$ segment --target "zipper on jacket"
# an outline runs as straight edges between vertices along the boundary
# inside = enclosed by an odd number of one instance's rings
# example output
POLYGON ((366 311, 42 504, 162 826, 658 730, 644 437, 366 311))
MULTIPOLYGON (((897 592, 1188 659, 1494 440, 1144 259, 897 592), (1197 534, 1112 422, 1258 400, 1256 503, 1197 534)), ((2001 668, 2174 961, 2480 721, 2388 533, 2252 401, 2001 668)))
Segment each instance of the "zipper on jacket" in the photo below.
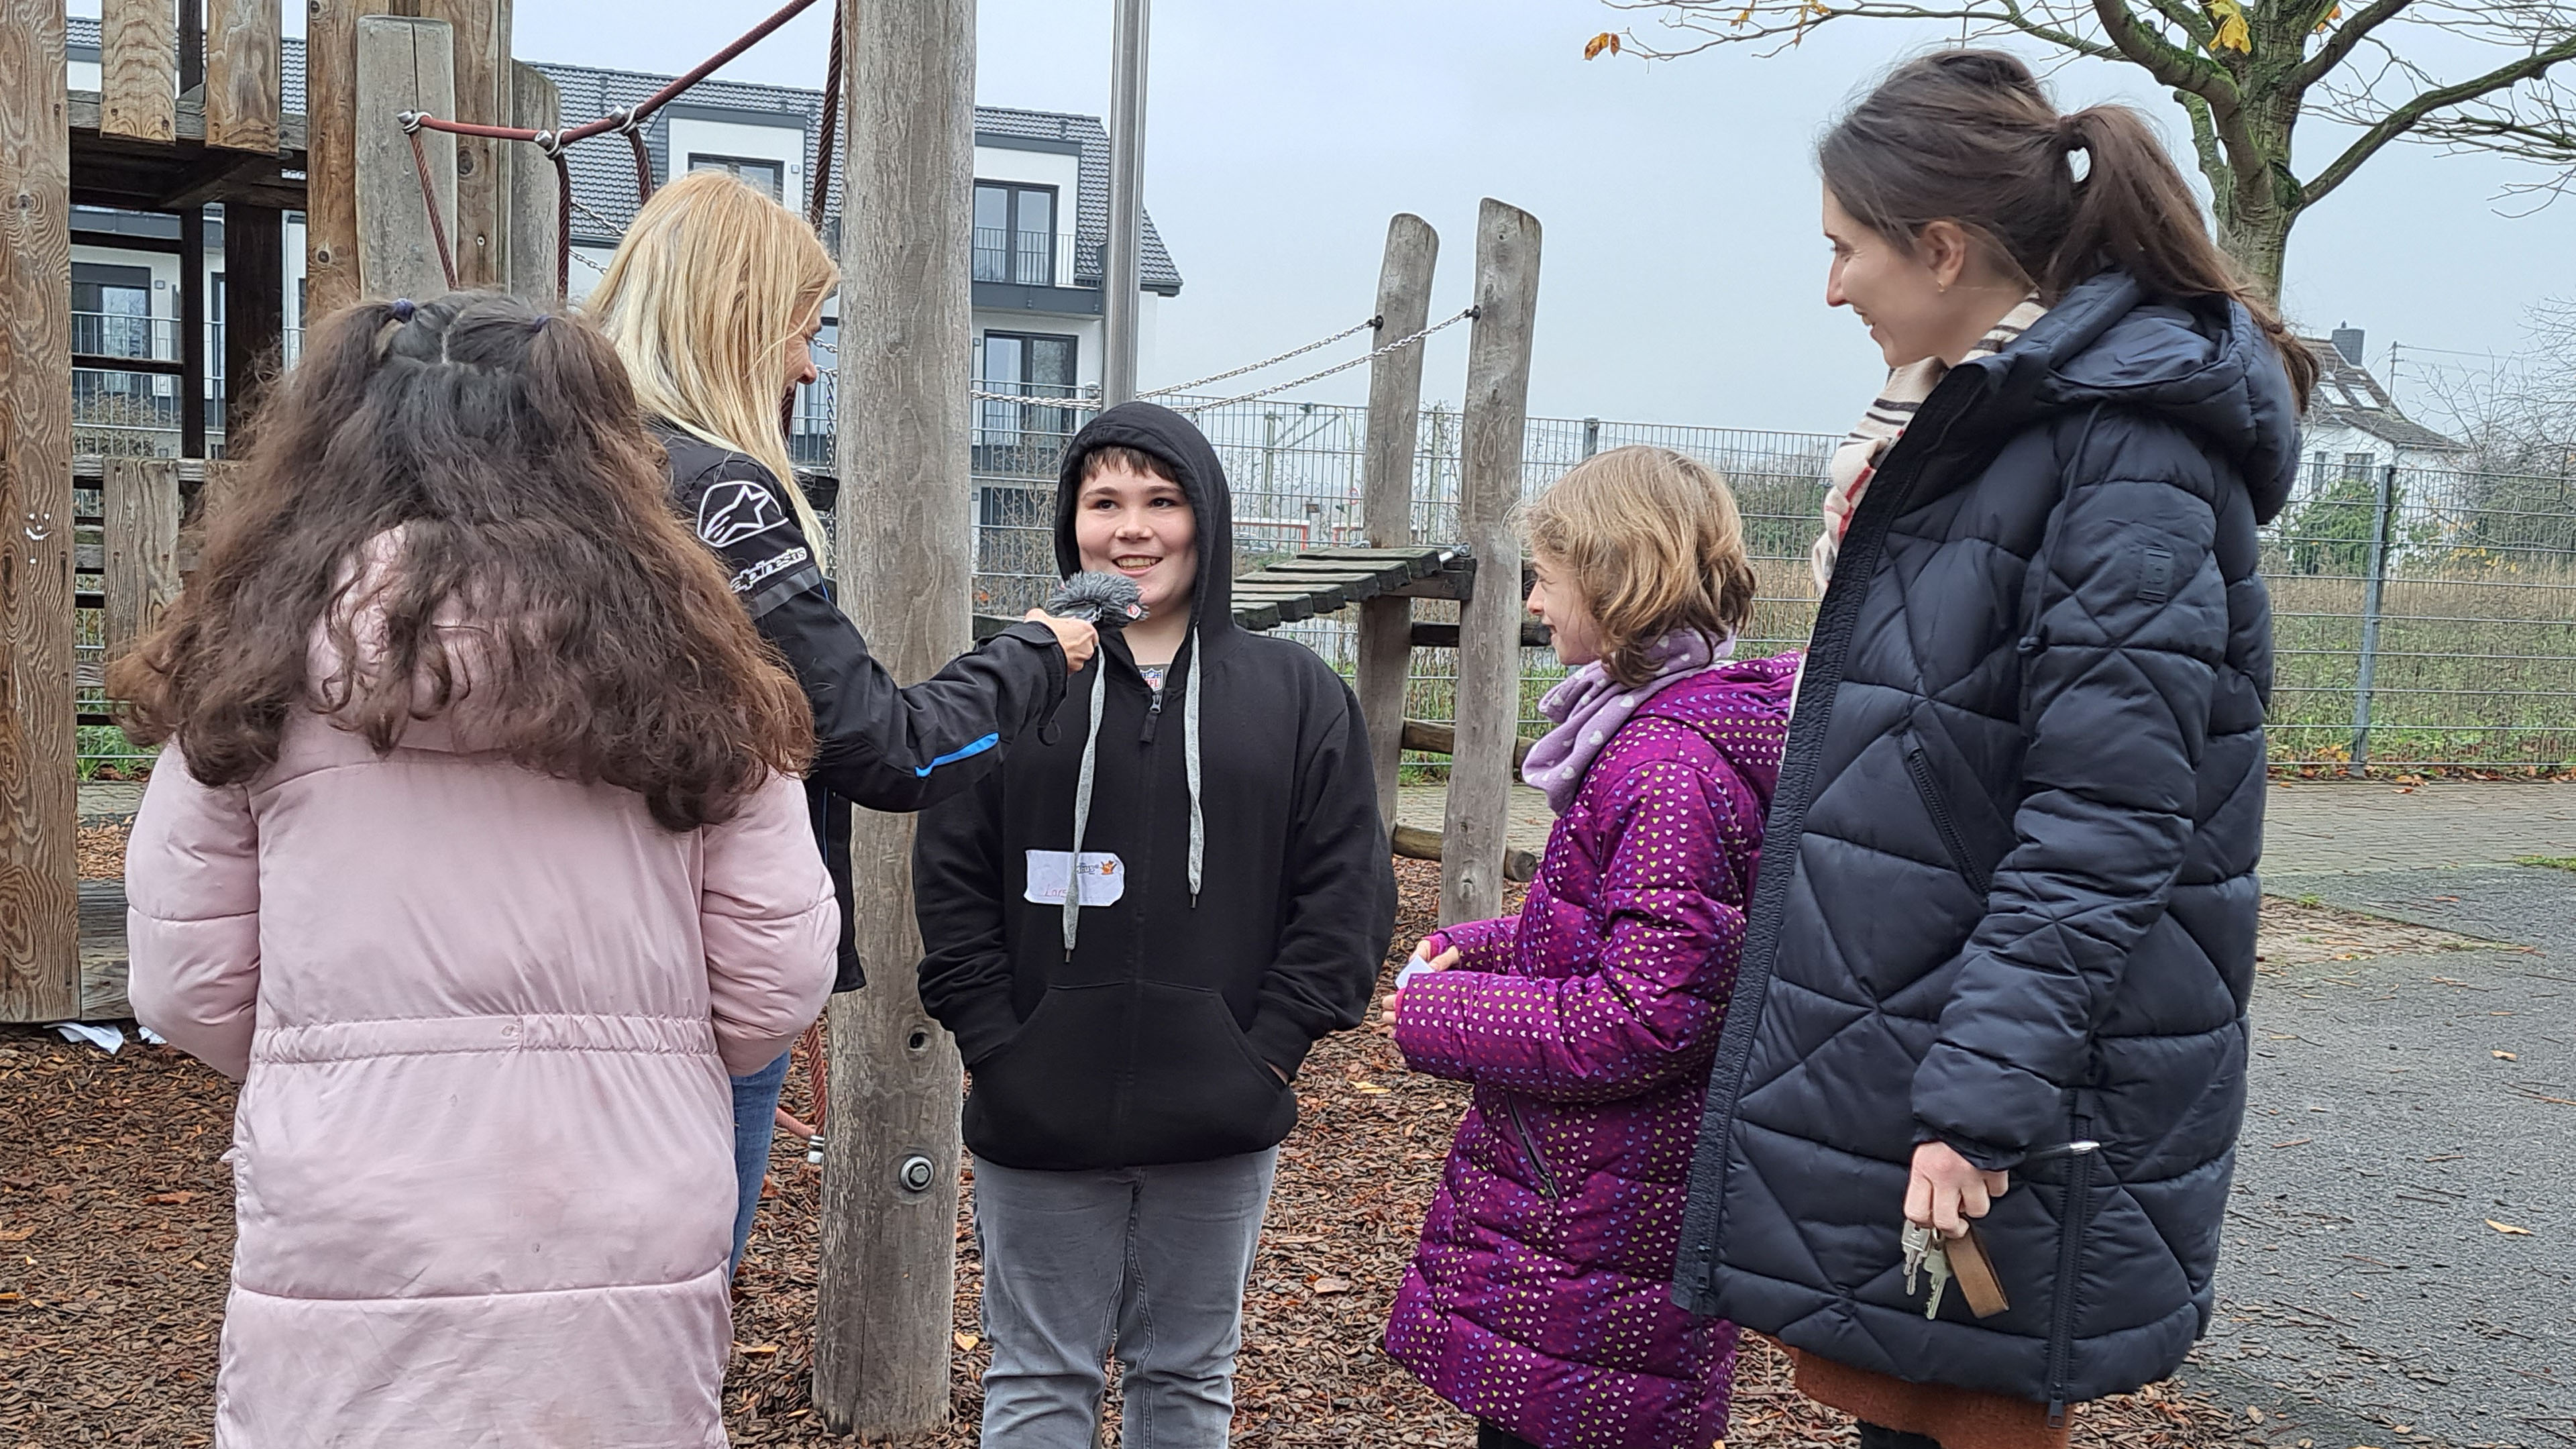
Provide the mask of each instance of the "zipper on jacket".
POLYGON ((1991 876, 1974 862, 1934 776, 1927 752, 1918 744, 1909 747, 1906 757, 1907 769, 1955 866, 1982 895, 1991 888, 1991 876))
POLYGON ((1160 715, 1163 707, 1165 690, 1153 686, 1149 680, 1147 686, 1149 697, 1149 704, 1139 742, 1150 745, 1156 740, 1160 715))
MULTIPOLYGON (((2065 1425, 2081 1241, 2089 1214, 2089 1183, 2096 1151, 2073 1154, 2068 1161, 2068 1183, 2055 1292, 2053 1322, 2048 1355, 2049 1393, 2047 1423, 2052 1430, 2065 1425)), ((2074 1139, 2087 1137, 2084 1123, 2077 1122, 2074 1139)))
POLYGON ((1551 1202, 1560 1201, 1560 1191, 1552 1170, 1538 1148, 1534 1136, 1527 1127, 1516 1098, 1505 1095, 1507 1113, 1523 1151, 1538 1178, 1541 1195, 1551 1202))

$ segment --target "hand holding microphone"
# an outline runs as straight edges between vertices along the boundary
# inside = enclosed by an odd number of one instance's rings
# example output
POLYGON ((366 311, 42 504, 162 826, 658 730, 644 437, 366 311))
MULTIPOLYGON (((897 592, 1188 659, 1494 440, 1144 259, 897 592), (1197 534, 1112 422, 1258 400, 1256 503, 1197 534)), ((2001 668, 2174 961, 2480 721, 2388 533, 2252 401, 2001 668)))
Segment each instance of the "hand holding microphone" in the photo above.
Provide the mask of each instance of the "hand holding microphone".
POLYGON ((1124 575, 1087 571, 1064 580, 1042 609, 1032 609, 1024 618, 1044 624, 1055 634, 1066 655, 1069 671, 1079 671, 1096 653, 1098 629, 1119 629, 1146 616, 1138 584, 1124 575))

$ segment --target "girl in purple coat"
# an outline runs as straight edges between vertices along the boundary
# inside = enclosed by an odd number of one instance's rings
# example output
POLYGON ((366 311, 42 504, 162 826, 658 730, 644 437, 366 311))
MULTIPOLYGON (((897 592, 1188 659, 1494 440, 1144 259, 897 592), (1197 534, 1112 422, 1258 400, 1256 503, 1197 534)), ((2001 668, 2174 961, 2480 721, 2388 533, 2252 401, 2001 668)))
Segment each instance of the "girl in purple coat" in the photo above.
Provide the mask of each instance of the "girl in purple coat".
POLYGON ((1756 590, 1736 504, 1706 466, 1663 448, 1622 447, 1575 467, 1526 512, 1536 575, 1527 607, 1547 622, 1569 675, 1540 706, 1557 727, 1529 752, 1523 778, 1546 793, 1558 819, 1520 915, 1455 925, 1424 940, 1385 1008, 1411 1068, 1474 1088, 1385 1335, 1388 1352, 1480 1423, 1479 1449, 1703 1449, 1724 1433, 1737 1330, 1677 1308, 1668 1294, 1701 1102, 1733 981, 1796 674, 1795 655, 1739 663, 1730 656, 1756 590))

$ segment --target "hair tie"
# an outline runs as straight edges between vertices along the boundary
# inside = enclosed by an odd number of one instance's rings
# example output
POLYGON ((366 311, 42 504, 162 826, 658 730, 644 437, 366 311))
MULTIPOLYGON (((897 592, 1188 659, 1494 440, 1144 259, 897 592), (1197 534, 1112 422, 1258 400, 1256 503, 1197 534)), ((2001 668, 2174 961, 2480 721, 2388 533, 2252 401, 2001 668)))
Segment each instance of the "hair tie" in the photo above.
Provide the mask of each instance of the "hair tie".
POLYGON ((554 314, 541 314, 535 320, 532 327, 532 333, 541 332, 554 320, 554 314))
POLYGON ((396 322, 407 323, 413 318, 416 309, 414 301, 407 298, 398 298, 390 304, 390 310, 396 322))
POLYGON ((2083 112, 2064 114, 2058 117, 2055 128, 2055 140, 2060 149, 2068 152, 2089 151, 2089 142, 2081 133, 2081 120, 2083 112))

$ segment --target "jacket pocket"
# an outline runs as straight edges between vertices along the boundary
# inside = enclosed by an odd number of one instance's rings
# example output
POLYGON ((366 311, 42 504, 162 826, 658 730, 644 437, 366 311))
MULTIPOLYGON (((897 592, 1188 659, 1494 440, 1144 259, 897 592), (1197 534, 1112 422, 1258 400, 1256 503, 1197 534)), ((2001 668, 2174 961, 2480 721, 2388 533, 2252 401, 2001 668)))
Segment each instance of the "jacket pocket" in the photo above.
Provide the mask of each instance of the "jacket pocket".
POLYGON ((1104 1165, 1119 1066, 1112 1044, 1122 1039, 1127 993, 1123 982, 1083 986, 1051 986, 1007 1041, 976 1065, 964 1111, 964 1136, 974 1152, 1010 1167, 1060 1169, 1104 1165))
POLYGON ((1297 1108, 1290 1086, 1255 1050, 1223 997, 1210 989, 1142 981, 1135 986, 1136 1014, 1133 1041, 1102 1046, 1127 1055, 1131 1074, 1123 1105, 1120 1137, 1125 1160, 1132 1164, 1201 1161, 1260 1150, 1276 1144, 1295 1124, 1297 1108))
POLYGON ((1536 1136, 1529 1128, 1519 1098, 1506 1091, 1501 1094, 1506 1110, 1507 1119, 1524 1156, 1532 1169, 1537 1187, 1542 1196, 1551 1203, 1561 1202, 1562 1194, 1559 1181, 1552 1166, 1544 1154, 1536 1136))
POLYGON ((1956 815, 1942 790, 1927 745, 1919 733, 1909 730, 1903 740, 1906 770, 1953 865, 1981 897, 1991 890, 1992 871, 1978 861, 1971 851, 1956 815))

